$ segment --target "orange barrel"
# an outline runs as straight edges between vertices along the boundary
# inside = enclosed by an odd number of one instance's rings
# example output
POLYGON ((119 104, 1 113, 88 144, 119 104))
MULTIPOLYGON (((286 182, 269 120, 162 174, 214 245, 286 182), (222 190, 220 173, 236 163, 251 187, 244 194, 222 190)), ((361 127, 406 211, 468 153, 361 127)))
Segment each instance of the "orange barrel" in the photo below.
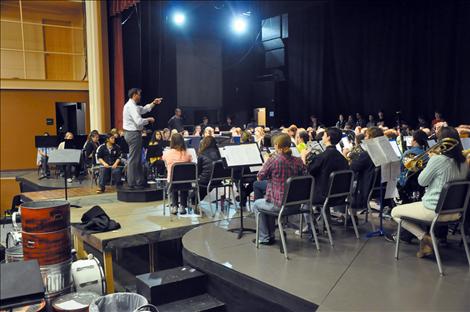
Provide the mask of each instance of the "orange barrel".
POLYGON ((52 201, 34 201, 23 203, 21 206, 21 211, 22 229, 24 232, 35 233, 42 233, 53 232, 67 228, 70 226, 70 206, 69 202, 62 200, 54 200, 52 201))
POLYGON ((70 229, 66 228, 58 231, 46 233, 30 233, 23 231, 22 234, 24 260, 37 259, 40 266, 62 263, 71 259, 71 236, 70 229))

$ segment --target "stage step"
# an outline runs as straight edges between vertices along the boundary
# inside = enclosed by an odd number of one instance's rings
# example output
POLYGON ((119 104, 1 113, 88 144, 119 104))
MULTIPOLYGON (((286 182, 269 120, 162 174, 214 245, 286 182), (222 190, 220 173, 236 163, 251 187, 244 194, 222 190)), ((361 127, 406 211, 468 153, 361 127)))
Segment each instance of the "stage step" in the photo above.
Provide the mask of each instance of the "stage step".
POLYGON ((209 294, 205 293, 205 294, 200 295, 180 300, 157 306, 159 312, 188 312, 211 311, 225 311, 225 304, 209 294))
POLYGON ((149 302, 155 305, 160 305, 204 294, 206 291, 206 282, 207 278, 205 274, 200 272, 189 266, 184 266, 166 270, 144 274, 137 276, 136 284, 138 293, 146 297, 149 302))

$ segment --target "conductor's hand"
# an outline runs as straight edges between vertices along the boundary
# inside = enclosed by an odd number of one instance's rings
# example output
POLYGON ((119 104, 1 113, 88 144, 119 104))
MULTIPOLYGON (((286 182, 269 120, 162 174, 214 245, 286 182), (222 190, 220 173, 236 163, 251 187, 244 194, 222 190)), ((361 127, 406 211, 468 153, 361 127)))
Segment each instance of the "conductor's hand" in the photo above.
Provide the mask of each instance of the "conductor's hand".
POLYGON ((149 123, 154 123, 155 121, 156 120, 152 117, 148 117, 147 119, 149 123))
POLYGON ((156 105, 162 104, 161 103, 163 99, 164 98, 155 98, 152 103, 156 105))

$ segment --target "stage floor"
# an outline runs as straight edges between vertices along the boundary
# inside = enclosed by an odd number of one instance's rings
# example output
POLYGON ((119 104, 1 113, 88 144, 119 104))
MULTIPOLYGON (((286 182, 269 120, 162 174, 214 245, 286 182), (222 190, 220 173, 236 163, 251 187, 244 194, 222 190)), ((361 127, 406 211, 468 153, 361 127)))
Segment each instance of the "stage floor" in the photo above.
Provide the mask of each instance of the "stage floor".
MULTIPOLYGON (((321 250, 317 252, 313 243, 306 239, 295 236, 292 230, 287 230, 287 241, 290 260, 286 261, 283 254, 279 252, 279 245, 262 246, 257 250, 252 241, 254 234, 245 235, 241 240, 216 224, 206 224, 192 230, 183 237, 183 246, 187 251, 301 298, 318 305, 320 311, 396 311, 411 310, 470 311, 469 291, 470 287, 470 272, 463 248, 458 246, 458 241, 451 241, 450 246, 441 248, 445 276, 440 278, 435 259, 416 259, 417 245, 401 244, 400 260, 396 261, 394 257, 394 245, 381 238, 364 239, 364 235, 370 230, 370 225, 360 227, 361 239, 357 241, 351 228, 345 232, 344 227, 335 227, 334 240, 336 245, 331 248, 325 236, 320 238, 321 250)), ((254 228, 254 219, 247 224, 254 228)))

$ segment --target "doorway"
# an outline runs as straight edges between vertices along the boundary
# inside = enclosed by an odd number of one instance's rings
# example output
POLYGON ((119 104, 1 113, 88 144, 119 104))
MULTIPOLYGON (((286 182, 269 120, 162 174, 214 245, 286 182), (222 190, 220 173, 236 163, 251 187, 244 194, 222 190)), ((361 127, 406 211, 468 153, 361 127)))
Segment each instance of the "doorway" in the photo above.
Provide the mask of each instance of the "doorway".
POLYGON ((86 135, 85 122, 86 111, 86 107, 85 103, 75 102, 56 102, 56 128, 58 136, 63 136, 67 132, 71 132, 76 135, 86 135))

